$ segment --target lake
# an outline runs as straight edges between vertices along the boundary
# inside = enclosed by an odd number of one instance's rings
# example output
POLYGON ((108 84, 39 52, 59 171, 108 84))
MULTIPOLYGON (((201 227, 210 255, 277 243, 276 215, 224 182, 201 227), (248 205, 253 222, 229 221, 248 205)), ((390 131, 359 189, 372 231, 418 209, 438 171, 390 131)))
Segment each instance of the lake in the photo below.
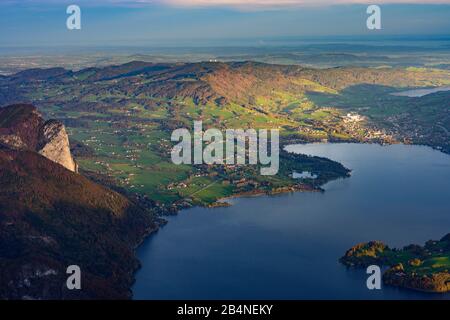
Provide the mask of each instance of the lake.
POLYGON ((446 91, 450 91, 450 87, 439 87, 435 88, 421 89, 416 89, 399 92, 393 93, 391 94, 395 96, 414 97, 421 97, 434 93, 446 91))
POLYGON ((272 196, 233 199, 231 207, 214 209, 194 208, 180 212, 178 216, 170 217, 168 225, 152 236, 137 251, 143 267, 137 274, 133 290, 135 299, 428 299, 450 299, 450 295, 428 294, 384 286, 381 291, 369 291, 366 286, 367 277, 364 270, 348 270, 337 261, 353 244, 374 240, 381 240, 392 246, 400 247, 412 243, 422 244, 429 239, 439 239, 450 231, 450 156, 427 147, 398 145, 388 146, 356 144, 307 144, 287 147, 289 151, 326 157, 340 162, 353 171, 350 178, 334 181, 324 186, 325 193, 297 193, 272 196))

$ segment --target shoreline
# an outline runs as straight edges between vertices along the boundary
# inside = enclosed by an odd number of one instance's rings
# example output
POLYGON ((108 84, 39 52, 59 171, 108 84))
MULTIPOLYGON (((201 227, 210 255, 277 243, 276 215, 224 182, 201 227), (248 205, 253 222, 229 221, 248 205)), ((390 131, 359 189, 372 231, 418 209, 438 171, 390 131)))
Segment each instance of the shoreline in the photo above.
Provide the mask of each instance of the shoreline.
MULTIPOLYGON (((191 207, 187 208, 178 208, 176 213, 166 213, 167 216, 177 216, 181 211, 194 208, 202 208, 213 209, 223 207, 229 207, 233 205, 224 201, 228 200, 242 198, 256 198, 266 196, 273 196, 299 192, 325 192, 325 190, 320 187, 318 188, 312 188, 308 190, 304 189, 299 189, 289 190, 273 193, 261 190, 257 191, 246 192, 240 193, 234 195, 221 198, 217 200, 214 204, 207 206, 203 206, 195 205, 191 207)), ((132 283, 129 288, 130 295, 128 299, 133 300, 133 296, 134 294, 132 290, 133 285, 136 283, 136 275, 142 268, 142 264, 137 255, 137 251, 141 245, 159 232, 162 228, 166 226, 169 222, 161 216, 157 218, 155 222, 156 228, 149 228, 148 232, 144 235, 142 237, 138 243, 134 247, 134 255, 138 263, 137 268, 128 274, 132 279, 132 283)))
MULTIPOLYGON (((136 248, 137 249, 144 242, 159 231, 159 229, 167 225, 168 221, 163 218, 165 215, 170 216, 178 215, 183 210, 194 208, 204 208, 213 209, 223 207, 229 207, 235 205, 226 201, 241 198, 255 198, 265 196, 273 196, 299 192, 325 192, 322 186, 331 181, 328 181, 316 187, 303 185, 298 188, 292 187, 281 188, 277 191, 257 190, 237 193, 226 197, 219 198, 212 204, 203 206, 201 205, 195 205, 188 207, 178 207, 175 213, 166 213, 159 219, 166 221, 157 227, 158 228, 144 237, 141 242, 136 248)), ((417 146, 424 147, 447 154, 447 153, 428 145, 423 145, 404 143, 400 142, 394 143, 366 142, 348 141, 322 142, 318 141, 314 142, 297 141, 292 143, 284 144, 280 147, 284 149, 290 145, 324 144, 328 143, 343 144, 347 143, 350 144, 366 144, 370 145, 374 144, 382 146, 404 145, 407 146, 417 146)), ((389 285, 403 289, 439 295, 443 293, 430 290, 422 290, 412 287, 389 285)), ((345 178, 351 177, 351 169, 347 177, 343 177, 331 180, 332 181, 345 178)), ((133 274, 134 280, 133 285, 135 281, 135 274, 141 269, 141 265, 133 274)))
MULTIPOLYGON (((233 205, 225 201, 230 200, 241 198, 256 198, 266 196, 274 196, 293 193, 302 192, 325 192, 325 190, 320 187, 316 188, 305 185, 304 188, 286 187, 286 190, 274 191, 255 190, 253 191, 237 193, 237 194, 225 197, 220 198, 214 203, 205 208, 228 207, 233 205)), ((197 205, 193 207, 198 207, 197 205)))
MULTIPOLYGON (((143 236, 140 242, 134 247, 134 255, 138 262, 138 267, 130 274, 133 281, 130 287, 130 299, 133 300, 133 294, 132 287, 136 281, 136 273, 142 269, 142 265, 137 256, 137 251, 142 244, 154 235, 158 233, 160 229, 167 225, 168 221, 163 217, 168 216, 177 216, 181 211, 198 207, 199 208, 215 209, 222 207, 229 207, 233 205, 226 201, 229 200, 243 198, 254 198, 266 196, 273 196, 299 192, 325 192, 322 186, 331 181, 327 181, 317 187, 315 187, 304 185, 300 188, 290 187, 282 191, 275 192, 263 190, 255 190, 247 192, 241 192, 228 196, 219 198, 213 203, 206 206, 198 205, 194 205, 187 207, 182 205, 169 208, 166 208, 158 217, 160 224, 157 225, 156 229, 152 230, 147 234, 143 236)), ((316 141, 306 141, 298 139, 293 139, 287 143, 283 143, 284 141, 280 144, 280 148, 291 154, 285 148, 290 145, 300 145, 328 143, 344 143, 367 144, 375 144, 384 145, 380 142, 376 143, 375 142, 341 141, 330 142, 316 141)), ((351 177, 352 171, 349 169, 348 176, 339 178, 337 179, 343 179, 351 177)), ((393 145, 392 143, 388 145, 393 145)))

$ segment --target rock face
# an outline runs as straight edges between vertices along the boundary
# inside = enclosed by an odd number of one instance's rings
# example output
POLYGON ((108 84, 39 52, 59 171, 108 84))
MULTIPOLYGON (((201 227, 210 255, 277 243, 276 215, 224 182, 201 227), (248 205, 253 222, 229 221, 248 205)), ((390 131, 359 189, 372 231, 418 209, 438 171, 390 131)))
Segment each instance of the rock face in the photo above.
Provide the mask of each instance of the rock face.
POLYGON ((21 104, 22 105, 13 105, 0 109, 0 143, 10 148, 17 150, 25 150, 37 152, 52 161, 61 165, 72 172, 77 172, 77 165, 72 156, 70 150, 68 135, 63 124, 55 120, 50 120, 46 122, 34 106, 21 104))
POLYGON ((41 129, 39 146, 38 153, 51 160, 63 166, 74 173, 78 171, 77 165, 73 159, 70 150, 69 140, 65 128, 63 124, 59 122, 54 120, 50 120, 45 123, 41 129))

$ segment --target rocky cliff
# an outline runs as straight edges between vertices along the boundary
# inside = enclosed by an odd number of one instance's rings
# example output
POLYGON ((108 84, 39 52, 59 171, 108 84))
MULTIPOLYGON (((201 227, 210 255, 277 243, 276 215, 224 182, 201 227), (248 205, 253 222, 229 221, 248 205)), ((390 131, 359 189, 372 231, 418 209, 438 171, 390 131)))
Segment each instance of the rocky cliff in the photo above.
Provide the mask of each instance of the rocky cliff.
POLYGON ((69 140, 65 128, 63 124, 59 122, 54 120, 50 120, 45 123, 42 127, 40 133, 40 138, 38 150, 38 153, 51 160, 63 166, 69 170, 73 172, 77 172, 77 166, 71 155, 70 148, 69 140))
POLYGON ((41 115, 33 105, 12 105, 7 107, 0 109, 0 143, 10 148, 18 150, 25 150, 37 152, 48 159, 61 165, 72 172, 77 172, 77 165, 70 152, 69 139, 63 124, 58 121, 54 120, 45 121, 41 115))

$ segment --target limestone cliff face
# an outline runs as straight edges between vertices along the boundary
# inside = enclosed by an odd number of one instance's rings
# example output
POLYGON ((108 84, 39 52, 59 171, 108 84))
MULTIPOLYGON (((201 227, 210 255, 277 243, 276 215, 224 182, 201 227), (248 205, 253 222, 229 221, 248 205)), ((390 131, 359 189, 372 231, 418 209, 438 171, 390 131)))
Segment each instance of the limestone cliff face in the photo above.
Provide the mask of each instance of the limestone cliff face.
POLYGON ((70 150, 68 135, 63 124, 55 120, 50 120, 46 122, 33 105, 12 105, 4 108, 0 108, 0 143, 10 148, 17 150, 25 150, 37 152, 43 156, 63 166, 67 169, 73 172, 77 172, 77 165, 72 156, 70 150))
POLYGON ((50 120, 45 123, 41 129, 40 135, 40 139, 38 147, 38 153, 51 160, 63 166, 69 170, 73 172, 77 172, 77 166, 71 155, 69 141, 65 128, 63 124, 55 120, 50 120))

